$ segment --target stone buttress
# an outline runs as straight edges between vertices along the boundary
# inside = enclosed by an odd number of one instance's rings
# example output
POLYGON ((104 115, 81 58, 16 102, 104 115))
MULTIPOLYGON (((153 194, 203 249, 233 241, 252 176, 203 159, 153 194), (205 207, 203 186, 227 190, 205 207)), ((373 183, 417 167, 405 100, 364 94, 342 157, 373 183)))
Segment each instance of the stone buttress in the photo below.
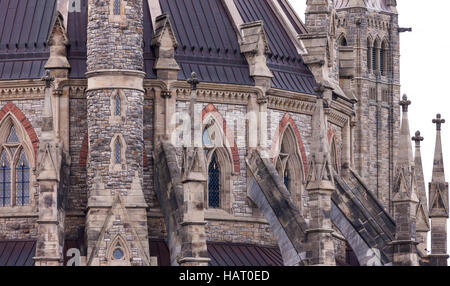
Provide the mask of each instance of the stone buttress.
POLYGON ((101 1, 89 0, 89 9, 87 39, 88 53, 86 78, 88 78, 87 103, 89 144, 87 180, 89 196, 86 223, 87 265, 150 265, 147 223, 147 208, 142 189, 143 165, 143 102, 144 98, 143 79, 145 74, 143 70, 143 0, 101 1))

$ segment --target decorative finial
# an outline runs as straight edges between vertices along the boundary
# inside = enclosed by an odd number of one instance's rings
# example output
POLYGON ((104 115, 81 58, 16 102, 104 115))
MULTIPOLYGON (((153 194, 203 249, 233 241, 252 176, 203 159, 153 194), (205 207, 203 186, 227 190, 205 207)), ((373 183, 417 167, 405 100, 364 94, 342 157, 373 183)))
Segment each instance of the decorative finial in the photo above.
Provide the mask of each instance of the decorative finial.
POLYGON ((46 74, 41 80, 45 82, 45 87, 47 88, 51 88, 51 86, 52 82, 56 79, 50 75, 50 71, 48 70, 47 69, 46 74))
POLYGON ((192 91, 193 90, 197 90, 197 86, 200 82, 198 78, 196 73, 194 72, 192 72, 191 76, 192 77, 187 80, 188 84, 192 85, 191 86, 192 91))
POLYGON ((410 104, 411 106, 411 101, 407 99, 409 98, 407 96, 405 93, 402 98, 402 101, 400 101, 400 105, 402 106, 403 112, 408 112, 408 108, 410 104))
POLYGON ((441 114, 437 114, 436 117, 436 119, 433 119, 432 123, 436 124, 437 130, 437 131, 441 131, 441 125, 445 123, 445 119, 441 119, 441 114))
POLYGON ((415 141, 417 146, 420 146, 420 142, 424 141, 424 137, 421 136, 421 132, 419 131, 416 132, 414 137, 412 137, 412 141, 415 141))

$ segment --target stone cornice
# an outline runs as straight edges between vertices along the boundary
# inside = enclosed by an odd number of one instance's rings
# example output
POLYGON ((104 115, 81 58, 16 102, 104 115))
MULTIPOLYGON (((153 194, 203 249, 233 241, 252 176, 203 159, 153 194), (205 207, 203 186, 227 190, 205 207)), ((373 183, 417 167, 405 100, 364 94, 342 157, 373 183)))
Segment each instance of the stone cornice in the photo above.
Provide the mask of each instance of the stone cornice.
POLYGON ((44 83, 40 80, 20 80, 18 81, 0 81, 0 100, 12 100, 35 99, 39 99, 44 97, 44 92, 45 88, 44 83))

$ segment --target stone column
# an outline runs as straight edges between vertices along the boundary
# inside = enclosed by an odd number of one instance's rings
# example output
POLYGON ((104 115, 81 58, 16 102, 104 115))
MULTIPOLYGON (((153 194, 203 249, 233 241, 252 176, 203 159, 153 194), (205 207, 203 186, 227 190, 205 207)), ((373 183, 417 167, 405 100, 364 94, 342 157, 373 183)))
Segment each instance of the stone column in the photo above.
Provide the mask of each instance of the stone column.
POLYGON ((185 147, 184 154, 183 177, 182 181, 184 189, 184 196, 183 219, 181 226, 181 256, 178 262, 180 266, 207 266, 210 260, 207 250, 205 224, 206 226, 205 215, 205 193, 207 189, 207 182, 206 173, 207 175, 206 161, 203 148, 197 145, 196 135, 201 128, 201 122, 195 116, 195 108, 197 96, 197 86, 199 82, 195 73, 192 73, 192 77, 187 81, 191 86, 190 115, 191 119, 191 146, 185 147))
POLYGON ((146 204, 142 191, 143 163, 143 107, 144 95, 143 80, 145 76, 143 69, 143 0, 134 0, 120 1, 119 10, 115 9, 113 0, 100 1, 88 0, 89 7, 87 39, 88 56, 86 77, 88 78, 87 101, 89 144, 87 179, 89 195, 88 213, 86 219, 86 230, 88 250, 88 265, 113 265, 117 264, 112 255, 114 236, 120 243, 127 263, 133 265, 149 265, 149 254, 146 204), (97 192, 96 185, 100 181, 105 184, 102 193, 110 194, 91 198, 97 192))
POLYGON ((53 90, 51 84, 54 79, 47 70, 47 75, 44 79, 46 86, 44 108, 42 119, 42 131, 41 140, 38 153, 37 179, 39 186, 39 204, 38 235, 36 249, 36 255, 34 259, 36 266, 61 266, 63 257, 62 251, 64 243, 64 220, 65 216, 64 209, 62 202, 64 197, 62 191, 59 187, 62 155, 60 146, 58 144, 55 137, 51 95, 53 90))
POLYGON ((430 210, 429 215, 431 219, 431 265, 436 266, 447 266, 447 263, 449 256, 447 252, 447 223, 449 215, 448 206, 449 208, 448 183, 445 179, 445 174, 443 157, 441 139, 441 126, 445 121, 439 113, 433 121, 436 125, 437 130, 433 169, 432 181, 429 185, 429 204, 430 210))

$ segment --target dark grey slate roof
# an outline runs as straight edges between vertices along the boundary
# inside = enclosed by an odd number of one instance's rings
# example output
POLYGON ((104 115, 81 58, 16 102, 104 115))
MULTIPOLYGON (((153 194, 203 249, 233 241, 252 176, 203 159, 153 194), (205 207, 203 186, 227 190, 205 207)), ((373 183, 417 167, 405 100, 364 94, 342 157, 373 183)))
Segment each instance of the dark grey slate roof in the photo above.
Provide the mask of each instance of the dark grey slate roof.
POLYGON ((212 82, 253 85, 253 81, 249 75, 249 69, 246 61, 244 57, 240 52, 237 36, 234 30, 221 0, 184 0, 180 1, 166 0, 160 0, 161 6, 163 13, 167 13, 171 15, 171 20, 179 45, 176 51, 176 59, 182 69, 179 75, 179 80, 185 80, 190 77, 192 71, 197 72, 201 80, 207 82, 212 82))
POLYGON ((309 94, 314 94, 314 87, 316 83, 312 74, 306 66, 289 37, 286 30, 278 19, 274 12, 269 5, 266 0, 234 0, 241 16, 245 22, 251 22, 261 20, 263 21, 266 34, 271 52, 268 58, 268 65, 274 75, 273 86, 275 88, 286 90, 301 92, 309 94))
POLYGON ((36 245, 36 241, 32 240, 0 240, 0 266, 33 266, 34 264, 33 258, 35 255, 36 245))
MULTIPOLYGON (((186 80, 194 70, 203 82, 208 82, 253 85, 254 81, 249 75, 249 66, 241 53, 239 43, 231 21, 221 0, 159 0, 163 12, 171 15, 171 20, 179 45, 176 51, 176 59, 181 68, 178 79, 186 80)), ((46 43, 51 26, 56 13, 56 0, 0 0, 0 80, 41 78, 44 72, 44 67, 49 52, 46 43)), ((312 94, 315 83, 313 76, 305 65, 283 26, 269 6, 266 0, 234 0, 243 19, 247 22, 258 20, 264 21, 270 47, 272 52, 269 56, 268 65, 274 74, 273 87, 281 89, 312 94)), ((87 0, 81 0, 81 12, 69 12, 68 17, 67 30, 70 43, 68 58, 71 65, 70 78, 84 78, 86 70, 87 14, 87 0)), ((143 1, 144 5, 144 67, 148 78, 157 78, 154 70, 155 54, 150 45, 153 33, 151 17, 147 1, 143 1)), ((291 13, 286 13, 299 34, 302 28, 291 13)), ((283 10, 288 11, 283 1, 278 0, 283 10)))
POLYGON ((49 50, 46 44, 51 26, 56 12, 56 0, 0 0, 0 80, 6 80, 27 79, 40 78, 44 73, 44 67, 49 55, 49 50))

